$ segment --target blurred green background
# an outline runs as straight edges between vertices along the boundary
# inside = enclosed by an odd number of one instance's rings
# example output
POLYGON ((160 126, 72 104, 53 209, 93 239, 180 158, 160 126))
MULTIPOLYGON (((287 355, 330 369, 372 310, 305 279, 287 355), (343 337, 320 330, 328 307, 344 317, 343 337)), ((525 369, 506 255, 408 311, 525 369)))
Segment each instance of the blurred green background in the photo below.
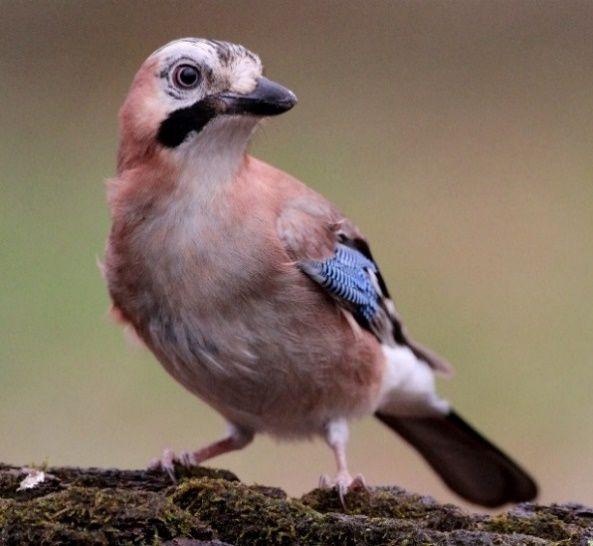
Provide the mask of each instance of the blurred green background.
MULTIPOLYGON (((95 261, 102 256, 109 221, 103 181, 114 173, 118 110, 137 67, 154 49, 174 38, 191 35, 238 41, 261 55, 269 76, 293 88, 301 102, 291 113, 268 122, 253 146, 254 154, 298 176, 339 204, 366 231, 401 311, 415 337, 450 359, 457 368, 455 379, 440 386, 461 413, 534 472, 542 486, 542 500, 593 502, 593 240, 593 47, 593 3, 584 1, 410 2, 10 2, 2 0, 0 23, 0 456, 2 462, 141 467, 167 445, 179 450, 198 447, 220 435, 224 424, 219 417, 169 378, 148 352, 130 347, 119 328, 107 318, 108 297, 95 261)), ((312 488, 321 472, 333 471, 333 458, 321 441, 286 445, 261 437, 245 452, 223 457, 213 463, 230 468, 246 481, 278 485, 296 494, 312 488)), ((454 500, 423 462, 387 430, 370 419, 353 425, 350 459, 353 472, 363 472, 371 484, 397 484, 447 500, 454 500)))

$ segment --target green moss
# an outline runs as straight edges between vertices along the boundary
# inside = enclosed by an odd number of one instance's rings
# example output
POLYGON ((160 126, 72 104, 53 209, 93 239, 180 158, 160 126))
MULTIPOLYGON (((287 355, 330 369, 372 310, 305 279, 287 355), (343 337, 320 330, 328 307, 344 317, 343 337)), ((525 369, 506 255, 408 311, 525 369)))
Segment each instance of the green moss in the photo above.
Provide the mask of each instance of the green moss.
POLYGON ((207 539, 212 537, 212 531, 193 516, 174 505, 168 498, 153 492, 143 492, 118 489, 103 489, 72 487, 67 490, 22 502, 15 500, 3 501, 1 520, 0 543, 5 544, 95 544, 146 544, 158 539, 170 539, 176 537, 198 538, 207 539))
POLYGON ((15 496, 18 487, 21 480, 24 476, 19 477, 19 473, 16 469, 12 469, 8 467, 4 467, 0 466, 0 498, 9 498, 15 496))
POLYGON ((300 498, 304 504, 322 513, 343 511, 348 514, 416 521, 425 528, 443 531, 466 528, 471 524, 472 518, 453 505, 440 505, 431 498, 408 493, 401 488, 393 487, 379 487, 370 492, 365 490, 349 492, 345 498, 344 508, 334 491, 316 489, 300 498))
POLYGON ((162 472, 59 468, 49 468, 47 479, 41 484, 27 491, 16 491, 24 475, 19 469, 0 465, 0 542, 1 546, 24 545, 85 544, 158 545, 174 539, 201 540, 219 539, 230 545, 371 546, 454 544, 473 546, 498 544, 512 546, 561 545, 586 544, 586 539, 593 539, 593 510, 577 505, 522 505, 505 514, 491 516, 467 513, 452 505, 440 505, 430 498, 408 493, 399 488, 387 487, 348 493, 343 507, 335 491, 315 490, 299 499, 289 499, 281 489, 263 486, 246 486, 231 473, 205 468, 180 471, 176 485, 162 472))
POLYGON ((577 505, 555 505, 547 506, 527 505, 526 508, 492 517, 483 523, 482 528, 493 532, 504 533, 521 533, 539 537, 552 541, 556 544, 581 544, 584 532, 588 539, 593 541, 593 511, 577 505))
MULTIPOLYGON (((472 528, 472 520, 470 516, 461 517, 461 512, 453 507, 447 507, 440 520, 445 521, 448 514, 458 513, 457 526, 462 520, 470 529, 459 529, 455 542, 449 542, 450 535, 434 528, 439 505, 427 499, 411 495, 407 504, 402 502, 402 496, 391 497, 389 491, 351 493, 345 498, 348 506, 356 515, 339 513, 342 509, 335 491, 316 491, 304 497, 304 502, 266 495, 255 489, 242 484, 204 478, 191 480, 177 487, 171 497, 175 504, 193 514, 213 528, 222 540, 237 545, 276 545, 280 546, 289 545, 310 546, 323 544, 329 546, 371 546, 395 544, 458 544, 484 545, 497 543, 493 534, 472 528), (388 516, 378 516, 379 512, 393 513, 393 506, 399 506, 402 514, 415 514, 412 518, 388 516), (368 515, 362 514, 365 506, 373 506, 377 514, 368 515), (424 526, 425 520, 433 527, 424 526), (415 508, 413 499, 418 499, 415 508), (432 517, 426 518, 427 512, 432 517), (313 508, 314 503, 319 510, 313 508)), ((543 544, 538 540, 527 537, 519 539, 508 537, 499 544, 543 544)))
POLYGON ((231 483, 224 480, 208 479, 193 479, 180 485, 172 496, 173 502, 210 525, 215 529, 222 540, 232 541, 242 544, 294 544, 298 537, 296 521, 305 521, 311 524, 322 516, 318 513, 300 504, 264 494, 256 489, 252 489, 242 484, 231 483))
POLYGON ((490 531, 502 533, 518 532, 549 539, 549 540, 560 541, 570 538, 570 533, 564 524, 552 515, 548 514, 543 515, 539 518, 523 520, 505 514, 496 517, 484 524, 484 528, 490 531))

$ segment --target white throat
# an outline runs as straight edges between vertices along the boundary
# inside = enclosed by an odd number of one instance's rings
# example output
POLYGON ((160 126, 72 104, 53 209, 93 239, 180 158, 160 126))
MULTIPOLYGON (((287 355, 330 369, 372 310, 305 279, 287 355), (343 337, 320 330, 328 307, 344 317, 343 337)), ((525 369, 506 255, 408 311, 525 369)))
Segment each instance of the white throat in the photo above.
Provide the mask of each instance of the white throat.
POLYGON ((211 121, 199 134, 190 136, 179 148, 175 153, 179 154, 178 158, 181 163, 181 173, 180 188, 189 189, 196 197, 211 198, 234 181, 245 156, 247 146, 260 118, 244 116, 222 116, 211 121))
MULTIPOLYGON (((198 248, 207 248, 209 238, 221 223, 229 220, 227 212, 229 200, 224 197, 235 180, 244 160, 246 148, 259 118, 226 117, 221 120, 214 120, 197 135, 192 135, 170 153, 181 171, 175 189, 165 195, 163 202, 147 220, 137 241, 138 251, 148 256, 147 263, 151 263, 153 271, 158 270, 157 263, 171 275, 179 273, 179 265, 182 259, 195 255, 198 248)), ((167 286, 164 280, 162 286, 167 286)))

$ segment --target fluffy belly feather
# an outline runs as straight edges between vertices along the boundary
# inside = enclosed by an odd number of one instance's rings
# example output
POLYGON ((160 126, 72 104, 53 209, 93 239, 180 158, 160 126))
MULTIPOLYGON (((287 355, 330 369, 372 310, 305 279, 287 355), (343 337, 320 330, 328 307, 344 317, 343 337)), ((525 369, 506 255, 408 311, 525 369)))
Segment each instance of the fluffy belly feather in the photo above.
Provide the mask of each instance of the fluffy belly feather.
POLYGON ((377 404, 384 365, 384 356, 377 341, 372 335, 353 326, 342 310, 292 263, 276 234, 275 217, 253 214, 239 224, 230 222, 224 208, 210 207, 207 217, 201 217, 189 204, 185 209, 165 206, 163 216, 146 217, 137 227, 115 223, 106 256, 106 272, 110 292, 115 305, 174 378, 233 422, 248 428, 281 436, 309 435, 319 432, 328 421, 337 417, 351 417, 371 413, 377 404), (172 222, 172 209, 183 221, 172 222))
MULTIPOLYGON (((213 305, 205 304, 204 298, 195 296, 200 292, 198 279, 192 297, 172 298, 154 288, 130 289, 130 284, 116 277, 110 280, 110 288, 117 306, 169 373, 187 389, 205 401, 232 422, 252 430, 285 437, 317 434, 328 421, 337 417, 355 417, 372 412, 378 402, 384 357, 375 338, 366 332, 356 331, 335 304, 318 292, 312 282, 295 270, 288 273, 292 278, 283 282, 266 282, 257 295, 243 294, 213 305), (288 286, 290 290, 277 287, 288 286)), ((220 279, 221 286, 229 283, 228 279, 220 279)))

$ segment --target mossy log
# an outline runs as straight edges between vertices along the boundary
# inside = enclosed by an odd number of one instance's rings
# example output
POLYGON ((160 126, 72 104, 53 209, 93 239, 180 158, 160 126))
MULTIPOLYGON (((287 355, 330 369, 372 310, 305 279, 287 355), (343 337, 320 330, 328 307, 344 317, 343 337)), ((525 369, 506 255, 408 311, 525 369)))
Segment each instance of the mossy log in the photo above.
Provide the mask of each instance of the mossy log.
POLYGON ((442 505, 427 497, 408 493, 398 487, 379 487, 348 493, 343 507, 335 491, 316 489, 298 499, 289 498, 280 488, 242 484, 231 472, 202 467, 191 470, 178 469, 178 482, 172 483, 169 477, 158 471, 113 470, 70 468, 44 468, 42 474, 16 467, 0 464, 0 545, 134 545, 138 544, 180 546, 277 545, 337 545, 341 546, 418 545, 593 545, 593 509, 575 504, 552 505, 522 504, 501 515, 470 514, 453 505, 442 505))

